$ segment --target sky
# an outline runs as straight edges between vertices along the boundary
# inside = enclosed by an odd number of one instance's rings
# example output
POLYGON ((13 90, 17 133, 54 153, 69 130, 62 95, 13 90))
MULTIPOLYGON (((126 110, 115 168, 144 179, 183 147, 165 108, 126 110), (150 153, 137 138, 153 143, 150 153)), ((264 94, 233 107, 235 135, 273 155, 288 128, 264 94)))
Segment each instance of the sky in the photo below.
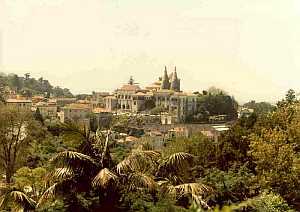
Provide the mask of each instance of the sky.
POLYGON ((70 88, 73 93, 90 93, 94 91, 112 91, 128 81, 129 77, 133 76, 136 82, 143 86, 150 84, 162 75, 165 64, 170 72, 176 67, 184 91, 201 91, 213 86, 224 89, 240 102, 246 102, 250 100, 275 102, 283 97, 290 87, 300 92, 300 0, 147 0, 0 0, 0 72, 22 74, 29 72, 34 77, 42 76, 55 85, 70 88))

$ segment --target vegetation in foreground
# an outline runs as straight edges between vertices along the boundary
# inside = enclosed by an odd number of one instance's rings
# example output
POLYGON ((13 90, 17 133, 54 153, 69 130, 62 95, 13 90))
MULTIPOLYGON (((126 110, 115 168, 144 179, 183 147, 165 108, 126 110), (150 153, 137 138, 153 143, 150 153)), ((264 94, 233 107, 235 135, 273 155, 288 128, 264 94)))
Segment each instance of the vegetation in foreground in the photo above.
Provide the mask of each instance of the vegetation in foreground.
POLYGON ((165 146, 156 150, 149 139, 144 139, 133 148, 121 147, 111 138, 109 129, 106 133, 88 131, 73 124, 49 126, 43 125, 30 114, 4 106, 0 106, 0 163, 1 171, 4 175, 1 186, 1 210, 6 211, 16 210, 31 211, 300 211, 300 162, 299 158, 300 148, 300 106, 293 92, 290 91, 285 99, 279 102, 272 112, 263 112, 239 119, 232 128, 216 141, 211 140, 201 135, 194 135, 189 138, 176 138, 166 141, 165 146))

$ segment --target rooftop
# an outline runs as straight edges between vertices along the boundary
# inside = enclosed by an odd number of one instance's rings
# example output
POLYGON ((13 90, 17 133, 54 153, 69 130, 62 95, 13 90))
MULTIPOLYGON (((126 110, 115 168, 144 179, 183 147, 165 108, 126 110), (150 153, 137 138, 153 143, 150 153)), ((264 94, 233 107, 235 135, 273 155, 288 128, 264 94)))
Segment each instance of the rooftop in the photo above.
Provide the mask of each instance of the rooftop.
POLYGON ((84 104, 73 103, 71 104, 70 104, 66 106, 65 107, 65 108, 74 109, 90 109, 90 105, 84 104))
POLYGON ((135 84, 127 84, 123 85, 120 89, 117 90, 130 91, 137 91, 142 89, 137 85, 135 84))
POLYGON ((31 100, 21 99, 7 99, 6 102, 9 103, 32 103, 32 101, 31 100))
POLYGON ((50 106, 54 107, 52 106, 57 106, 56 103, 57 102, 39 102, 35 104, 37 105, 35 106, 44 107, 49 107, 47 106, 51 107, 50 106))

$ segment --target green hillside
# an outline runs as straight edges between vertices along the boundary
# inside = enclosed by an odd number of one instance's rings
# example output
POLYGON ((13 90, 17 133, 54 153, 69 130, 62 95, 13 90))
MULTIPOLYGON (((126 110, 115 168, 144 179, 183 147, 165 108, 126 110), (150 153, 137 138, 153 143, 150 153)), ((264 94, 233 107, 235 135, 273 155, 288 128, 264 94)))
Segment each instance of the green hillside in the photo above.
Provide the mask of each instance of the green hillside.
POLYGON ((62 88, 58 86, 53 86, 48 80, 41 77, 38 80, 32 77, 31 78, 29 73, 27 73, 23 76, 19 76, 16 74, 10 74, 0 73, 0 86, 1 92, 4 92, 5 87, 9 87, 10 89, 15 91, 19 94, 21 94, 25 96, 30 97, 34 95, 44 95, 50 97, 50 96, 59 97, 73 97, 73 95, 70 91, 70 90, 66 88, 62 88))

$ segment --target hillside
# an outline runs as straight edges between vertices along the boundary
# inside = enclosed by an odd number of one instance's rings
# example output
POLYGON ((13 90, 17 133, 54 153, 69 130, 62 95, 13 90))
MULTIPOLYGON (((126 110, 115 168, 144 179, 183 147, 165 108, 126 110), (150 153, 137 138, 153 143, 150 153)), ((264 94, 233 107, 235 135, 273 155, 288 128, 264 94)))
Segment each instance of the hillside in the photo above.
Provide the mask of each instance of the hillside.
POLYGON ((0 86, 1 92, 4 92, 4 89, 8 87, 12 90, 19 94, 29 97, 33 96, 34 95, 45 95, 49 97, 51 96, 58 97, 72 97, 73 95, 70 91, 70 90, 66 88, 62 88, 58 86, 53 86, 47 79, 43 79, 43 76, 38 79, 32 78, 29 73, 27 73, 23 76, 19 76, 16 74, 10 74, 0 73, 0 86))

